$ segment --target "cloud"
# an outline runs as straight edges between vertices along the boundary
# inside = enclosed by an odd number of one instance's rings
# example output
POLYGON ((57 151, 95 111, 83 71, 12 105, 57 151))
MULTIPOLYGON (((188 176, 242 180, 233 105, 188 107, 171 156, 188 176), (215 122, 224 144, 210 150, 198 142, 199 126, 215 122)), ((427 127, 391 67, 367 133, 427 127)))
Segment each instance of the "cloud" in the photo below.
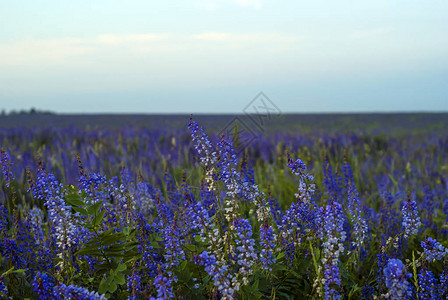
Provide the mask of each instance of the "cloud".
POLYGON ((196 5, 200 8, 209 11, 216 11, 223 8, 236 5, 240 7, 244 7, 248 8, 259 9, 263 6, 260 0, 205 0, 197 0, 196 5))
POLYGON ((131 55, 144 53, 159 56, 174 53, 181 56, 193 51, 199 50, 203 52, 208 50, 212 53, 218 49, 235 51, 235 56, 249 48, 256 48, 260 51, 280 51, 291 48, 300 40, 297 36, 268 33, 241 34, 221 32, 205 32, 198 34, 175 35, 169 34, 126 34, 122 35, 110 34, 105 34, 89 38, 34 39, 30 39, 0 43, 0 65, 17 66, 48 65, 62 65, 75 63, 92 62, 97 58, 102 60, 108 57, 113 58, 119 57, 128 59, 132 59, 131 55))
POLYGON ((378 27, 380 28, 375 28, 360 30, 356 30, 352 32, 348 35, 349 38, 358 39, 362 39, 378 37, 386 35, 392 32, 392 29, 388 27, 378 27))
POLYGON ((209 31, 192 34, 151 33, 141 34, 103 34, 86 38, 34 39, 0 42, 0 94, 5 93, 15 94, 38 90, 61 90, 65 91, 154 88, 177 86, 181 87, 224 86, 234 84, 253 84, 310 80, 311 78, 326 77, 340 78, 346 76, 380 73, 392 70, 430 69, 434 67, 446 67, 446 53, 447 47, 446 38, 419 40, 407 35, 401 36, 399 31, 390 31, 386 27, 368 30, 356 31, 350 30, 344 31, 330 30, 312 33, 304 31, 300 34, 288 34, 272 32, 242 33, 209 31))
POLYGON ((255 0, 234 0, 235 3, 241 6, 250 7, 252 7, 256 9, 260 9, 261 7, 261 1, 255 0))
POLYGON ((125 43, 129 43, 133 44, 138 43, 143 43, 159 41, 167 39, 171 36, 167 34, 134 34, 122 35, 106 34, 103 35, 99 35, 96 39, 100 44, 107 45, 116 45, 125 43))

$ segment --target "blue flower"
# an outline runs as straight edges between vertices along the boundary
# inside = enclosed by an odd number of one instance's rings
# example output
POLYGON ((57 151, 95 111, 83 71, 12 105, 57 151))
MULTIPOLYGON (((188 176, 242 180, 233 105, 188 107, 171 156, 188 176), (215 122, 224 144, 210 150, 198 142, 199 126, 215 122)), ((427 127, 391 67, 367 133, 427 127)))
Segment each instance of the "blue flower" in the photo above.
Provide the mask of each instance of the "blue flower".
POLYGON ((412 273, 407 273, 406 268, 403 264, 399 259, 389 259, 387 266, 383 270, 385 278, 385 282, 386 286, 389 290, 389 295, 390 299, 394 300, 405 299, 410 299, 412 296, 412 289, 411 284, 407 281, 412 277, 412 273))
POLYGON ((5 298, 6 299, 8 295, 8 291, 7 287, 4 282, 3 278, 0 278, 0 296, 5 298))
POLYGON ((418 275, 418 279, 420 290, 418 294, 419 295, 419 299, 425 300, 440 299, 438 292, 438 287, 437 280, 434 274, 430 271, 425 268, 424 267, 418 275))
POLYGON ((408 198, 404 203, 402 208, 403 218, 402 226, 404 227, 404 238, 407 238, 417 233, 418 229, 421 225, 420 216, 419 218, 417 208, 417 204, 415 201, 411 201, 409 197, 408 198))
POLYGON ((2 172, 5 182, 6 186, 9 187, 12 180, 14 180, 14 176, 11 170, 11 166, 12 164, 11 159, 8 153, 3 149, 1 149, 0 152, 0 158, 2 166, 2 172))
POLYGON ((39 299, 43 300, 50 299, 54 289, 55 283, 54 284, 54 279, 49 275, 45 273, 37 272, 36 273, 32 283, 33 289, 34 292, 37 293, 39 299))
POLYGON ((237 277, 244 285, 248 284, 248 276, 253 273, 253 266, 257 259, 257 254, 254 248, 255 241, 252 237, 252 226, 248 220, 239 218, 234 221, 233 224, 235 228, 236 233, 235 242, 237 246, 237 262, 239 266, 237 277))
POLYGON ((72 284, 67 286, 61 282, 54 290, 51 298, 56 299, 65 299, 88 300, 104 300, 108 299, 103 295, 100 295, 96 292, 92 292, 85 288, 72 284))
POLYGON ((138 299, 138 295, 142 292, 141 275, 136 271, 135 266, 132 271, 132 274, 127 276, 127 291, 131 293, 130 299, 135 300, 133 299, 137 300, 138 299))
POLYGON ((190 118, 190 123, 189 121, 188 128, 190 129, 192 138, 195 145, 194 146, 195 148, 201 156, 201 161, 208 171, 213 167, 216 162, 216 152, 212 151, 212 145, 208 137, 198 123, 194 121, 190 118))
POLYGON ((362 216, 361 203, 355 183, 352 170, 349 164, 345 163, 343 168, 344 170, 348 199, 348 208, 350 219, 353 225, 354 240, 352 240, 351 246, 354 248, 362 248, 367 237, 367 234, 369 229, 366 220, 362 216))
POLYGON ((427 237, 426 240, 421 242, 421 245, 424 250, 425 257, 427 261, 431 261, 440 260, 445 257, 448 257, 448 249, 444 247, 436 240, 430 237, 427 237))
POLYGON ((268 226, 266 220, 265 223, 260 226, 260 243, 262 250, 260 254, 260 260, 262 264, 262 268, 266 270, 270 271, 272 270, 271 266, 276 261, 273 255, 275 248, 275 244, 276 236, 272 226, 268 226))
POLYGON ((73 245, 77 244, 79 239, 82 238, 81 230, 78 224, 79 218, 79 214, 72 214, 70 205, 67 205, 64 199, 63 185, 59 183, 55 176, 51 173, 47 173, 42 168, 38 172, 38 180, 32 188, 32 190, 34 197, 44 202, 47 209, 52 228, 52 234, 56 241, 57 246, 59 250, 59 257, 65 259, 66 259, 67 252, 73 245))
POLYGON ((159 274, 154 280, 154 285, 157 291, 157 298, 150 298, 152 299, 161 300, 170 299, 174 298, 174 293, 173 295, 171 284, 172 282, 170 278, 163 275, 164 274, 159 274))

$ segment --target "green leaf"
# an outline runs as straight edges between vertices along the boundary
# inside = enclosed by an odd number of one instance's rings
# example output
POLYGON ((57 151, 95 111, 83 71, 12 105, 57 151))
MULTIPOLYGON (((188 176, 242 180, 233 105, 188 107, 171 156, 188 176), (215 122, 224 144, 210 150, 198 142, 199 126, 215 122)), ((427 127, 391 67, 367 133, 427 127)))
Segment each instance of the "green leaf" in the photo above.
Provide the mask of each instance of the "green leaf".
POLYGON ((84 216, 88 216, 88 214, 87 210, 83 209, 85 208, 74 206, 72 206, 72 208, 75 212, 79 212, 80 214, 84 216))
POLYGON ((198 248, 194 245, 189 244, 185 246, 187 249, 193 252, 195 252, 197 249, 198 248))
POLYGON ((260 280, 256 280, 252 286, 253 287, 251 287, 253 291, 256 291, 258 289, 259 281, 260 280))
POLYGON ((86 204, 84 202, 78 199, 65 199, 65 202, 73 207, 82 207, 86 204))
POLYGON ((99 233, 99 238, 102 239, 103 239, 111 235, 115 229, 116 228, 111 228, 105 231, 100 234, 99 233))
POLYGON ((94 204, 88 208, 88 213, 91 215, 97 215, 99 210, 100 209, 102 204, 101 202, 98 202, 94 204))
POLYGON ((124 264, 120 264, 120 266, 119 264, 116 270, 121 272, 122 271, 126 270, 127 268, 128 267, 124 264))
POLYGON ((64 197, 65 200, 68 201, 75 200, 79 200, 80 198, 80 196, 76 193, 72 193, 74 194, 69 194, 65 196, 64 197))
POLYGON ((162 239, 159 235, 155 235, 154 237, 154 241, 160 242, 163 241, 163 237, 162 239))
POLYGON ((110 283, 108 290, 108 291, 112 293, 116 291, 117 287, 117 284, 115 282, 111 282, 113 283, 110 283))
POLYGON ((285 258, 285 253, 283 252, 281 252, 277 255, 276 260, 279 260, 283 258, 284 256, 285 258))
POLYGON ((98 247, 99 246, 95 244, 91 245, 90 243, 86 245, 86 247, 80 250, 75 254, 78 255, 87 255, 98 256, 102 256, 102 254, 99 249, 98 247))
POLYGON ((101 223, 106 212, 107 211, 103 211, 101 212, 95 216, 92 222, 92 225, 95 227, 99 225, 101 223))
POLYGON ((180 271, 184 271, 187 265, 187 261, 186 260, 184 261, 179 265, 179 269, 180 271))
POLYGON ((101 244, 104 246, 110 245, 124 238, 124 237, 123 233, 119 232, 108 236, 103 239, 102 238, 101 244))
POLYGON ((120 285, 125 284, 126 281, 125 280, 124 274, 120 273, 119 273, 115 275, 114 280, 115 283, 120 285))
POLYGON ((107 279, 103 278, 100 283, 98 289, 99 294, 104 294, 108 291, 109 285, 106 280, 107 279))

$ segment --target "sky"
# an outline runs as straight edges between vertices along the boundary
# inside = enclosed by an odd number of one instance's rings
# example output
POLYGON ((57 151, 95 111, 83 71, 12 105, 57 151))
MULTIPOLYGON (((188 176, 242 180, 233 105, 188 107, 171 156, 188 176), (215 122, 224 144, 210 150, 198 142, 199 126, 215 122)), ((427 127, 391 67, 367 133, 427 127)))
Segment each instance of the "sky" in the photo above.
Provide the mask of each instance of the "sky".
POLYGON ((34 108, 67 113, 240 113, 261 91, 283 112, 408 112, 423 111, 448 112, 448 0, 365 0, 361 1, 325 0, 304 1, 300 0, 188 0, 178 1, 116 0, 74 1, 32 0, 0 1, 0 108, 8 111, 34 108))

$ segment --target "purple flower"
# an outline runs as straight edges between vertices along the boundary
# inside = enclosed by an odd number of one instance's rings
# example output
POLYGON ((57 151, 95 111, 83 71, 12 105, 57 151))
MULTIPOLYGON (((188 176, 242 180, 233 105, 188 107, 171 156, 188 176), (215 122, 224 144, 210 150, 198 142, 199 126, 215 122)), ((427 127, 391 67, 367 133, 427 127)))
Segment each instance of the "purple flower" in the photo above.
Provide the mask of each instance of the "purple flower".
POLYGON ((6 299, 8 295, 8 291, 7 287, 4 282, 3 278, 0 278, 0 296, 5 298, 6 299))
POLYGON ((79 218, 79 214, 72 214, 70 205, 67 205, 64 199, 63 185, 59 183, 55 176, 51 173, 47 173, 42 168, 38 172, 38 179, 32 190, 34 197, 44 202, 48 212, 49 219, 51 223, 53 236, 56 240, 56 243, 59 250, 59 257, 66 259, 66 253, 73 245, 77 244, 79 238, 81 238, 80 229, 78 224, 79 218))
POLYGON ((412 289, 411 284, 407 281, 412 277, 412 273, 407 273, 406 268, 403 264, 399 259, 389 259, 387 266, 383 270, 385 278, 385 282, 386 286, 389 290, 389 295, 390 299, 396 300, 403 299, 410 299, 412 296, 412 289))
POLYGON ((312 198, 315 191, 315 184, 313 183, 314 179, 312 175, 306 173, 306 164, 302 160, 298 159, 295 162, 288 154, 288 160, 287 165, 291 170, 291 172, 299 178, 299 184, 298 191, 295 195, 298 201, 305 203, 310 203, 312 198))
POLYGON ((235 242, 237 246, 237 262, 239 266, 237 277, 244 285, 248 284, 248 276, 253 273, 253 266, 257 259, 257 254, 254 248, 255 241, 252 237, 252 227, 249 221, 245 219, 236 219, 233 223, 236 233, 235 242))
POLYGON ((6 232, 6 230, 8 223, 8 211, 6 207, 4 206, 2 202, 0 202, 0 234, 6 232))
POLYGON ((154 299, 161 300, 174 298, 174 293, 173 295, 171 284, 172 282, 170 278, 163 275, 164 274, 159 274, 154 280, 154 285, 157 291, 157 298, 151 298, 154 299))
POLYGON ((276 236, 272 226, 268 226, 267 221, 260 227, 260 243, 262 250, 260 254, 260 260, 262 264, 262 268, 266 270, 270 271, 272 270, 271 266, 276 261, 273 255, 275 248, 275 244, 276 236))
POLYGON ((170 270, 178 265, 180 260, 185 260, 185 254, 181 246, 181 235, 180 230, 176 223, 176 220, 173 220, 172 224, 166 224, 163 229, 163 236, 165 243, 165 252, 164 256, 166 263, 166 268, 170 270))
POLYGON ((92 292, 83 287, 72 284, 68 286, 62 283, 57 285, 52 294, 52 299, 66 299, 89 300, 105 300, 107 299, 104 295, 100 295, 96 292, 92 292))
POLYGON ((195 145, 194 146, 195 148, 201 156, 201 161, 208 171, 216 162, 216 152, 212 151, 212 145, 208 137, 198 123, 194 121, 190 117, 190 121, 187 127, 190 129, 192 138, 195 145))
POLYGON ((403 218, 402 226, 404 227, 404 238, 407 238, 417 233, 419 227, 421 226, 420 217, 418 216, 417 205, 415 201, 411 201, 409 197, 408 198, 404 203, 402 208, 403 218))
POLYGON ((215 255, 209 255, 207 251, 203 251, 199 256, 195 258, 196 262, 197 263, 204 266, 205 271, 209 274, 218 290, 221 294, 223 299, 234 299, 234 295, 238 288, 234 288, 233 286, 237 281, 236 277, 229 272, 229 268, 227 264, 223 261, 217 262, 215 255))
POLYGON ((3 149, 1 149, 0 152, 0 158, 2 166, 2 172, 5 182, 6 186, 9 187, 12 180, 14 180, 14 176, 12 172, 11 171, 11 166, 12 164, 11 159, 8 153, 3 149))
POLYGON ((431 261, 440 260, 443 258, 448 256, 448 249, 444 247, 436 240, 430 237, 427 237, 426 240, 421 242, 421 245, 424 250, 424 253, 427 261, 431 261))
POLYGON ((138 295, 142 292, 141 275, 134 268, 131 275, 127 276, 127 291, 131 293, 130 299, 136 300, 138 299, 138 295))
POLYGON ((358 192, 356 188, 352 170, 349 164, 345 163, 343 168, 344 170, 346 186, 347 190, 348 202, 348 209, 351 223, 353 224, 353 228, 354 240, 352 240, 351 246, 354 248, 360 248, 364 246, 364 243, 367 237, 367 234, 369 229, 366 220, 362 216, 361 202, 359 198, 358 192))
POLYGON ((44 300, 46 299, 50 299, 55 286, 54 279, 49 275, 45 273, 37 272, 32 282, 33 290, 38 295, 38 299, 44 300))
POLYGON ((418 279, 420 290, 418 294, 419 295, 419 299, 425 300, 440 299, 438 292, 438 289, 437 280, 434 274, 430 271, 425 268, 424 267, 418 275, 418 279))
POLYGON ((341 299, 341 297, 340 293, 333 288, 333 286, 340 286, 341 282, 341 275, 340 275, 338 266, 334 264, 328 263, 327 263, 325 267, 324 276, 324 299, 328 300, 333 299, 341 299))

